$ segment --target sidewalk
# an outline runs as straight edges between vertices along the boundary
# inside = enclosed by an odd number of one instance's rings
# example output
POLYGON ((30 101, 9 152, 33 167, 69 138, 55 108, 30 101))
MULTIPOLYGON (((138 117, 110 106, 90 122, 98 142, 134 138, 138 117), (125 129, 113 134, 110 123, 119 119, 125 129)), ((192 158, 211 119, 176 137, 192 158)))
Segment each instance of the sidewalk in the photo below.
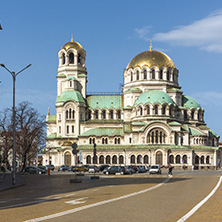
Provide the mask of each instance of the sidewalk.
POLYGON ((11 188, 17 187, 25 184, 24 183, 24 182, 20 174, 16 174, 16 178, 15 176, 16 182, 15 180, 16 184, 14 185, 12 185, 12 174, 7 172, 8 173, 5 173, 4 179, 3 177, 2 179, 3 175, 4 174, 0 173, 0 192, 11 188))

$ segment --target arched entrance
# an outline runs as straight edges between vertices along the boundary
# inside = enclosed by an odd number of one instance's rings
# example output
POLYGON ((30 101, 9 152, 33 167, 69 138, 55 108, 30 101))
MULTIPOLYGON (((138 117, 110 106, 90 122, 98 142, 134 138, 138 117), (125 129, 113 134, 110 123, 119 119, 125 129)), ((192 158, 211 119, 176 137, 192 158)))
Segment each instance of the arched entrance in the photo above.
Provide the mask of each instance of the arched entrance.
POLYGON ((156 154, 156 164, 158 164, 162 165, 163 161, 163 155, 161 151, 158 151, 156 154))
POLYGON ((64 156, 64 163, 65 165, 69 165, 70 167, 71 163, 71 154, 68 152, 66 152, 64 156))

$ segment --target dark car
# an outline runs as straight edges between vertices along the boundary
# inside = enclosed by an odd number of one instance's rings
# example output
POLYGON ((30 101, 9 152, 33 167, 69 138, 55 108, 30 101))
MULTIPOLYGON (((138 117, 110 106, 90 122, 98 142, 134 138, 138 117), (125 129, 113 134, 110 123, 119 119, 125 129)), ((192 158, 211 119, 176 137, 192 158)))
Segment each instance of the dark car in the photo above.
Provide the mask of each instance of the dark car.
POLYGON ((145 167, 146 166, 140 165, 138 167, 137 165, 138 171, 138 173, 145 173, 147 171, 145 167))
POLYGON ((108 175, 109 174, 126 174, 126 170, 125 167, 121 166, 113 166, 109 167, 103 171, 103 173, 108 175))
POLYGON ((46 168, 43 166, 39 166, 35 168, 38 170, 38 174, 45 174, 46 172, 46 168))
POLYGON ((46 170, 50 169, 50 170, 54 171, 54 167, 55 169, 54 165, 50 164, 51 165, 47 165, 45 166, 46 170))
POLYGON ((126 171, 126 174, 131 174, 135 173, 135 171, 131 166, 127 166, 125 167, 126 171))
POLYGON ((108 165, 102 165, 99 167, 99 171, 101 171, 101 172, 108 167, 110 166, 108 165))
POLYGON ((58 169, 58 171, 66 171, 67 170, 68 172, 69 168, 69 165, 61 165, 58 169))
POLYGON ((38 174, 38 169, 36 167, 32 166, 27 166, 24 171, 25 173, 34 174, 38 174))

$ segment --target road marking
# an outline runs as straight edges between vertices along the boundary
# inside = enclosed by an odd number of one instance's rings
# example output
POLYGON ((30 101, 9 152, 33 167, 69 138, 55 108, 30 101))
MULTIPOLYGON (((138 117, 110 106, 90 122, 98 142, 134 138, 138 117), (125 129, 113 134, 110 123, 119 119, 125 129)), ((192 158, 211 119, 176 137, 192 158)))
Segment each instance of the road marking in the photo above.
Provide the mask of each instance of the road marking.
POLYGON ((65 197, 67 197, 71 196, 76 195, 76 193, 73 193, 65 195, 65 197))
POLYGON ((124 199, 135 196, 141 194, 142 194, 146 192, 154 190, 160 187, 169 181, 171 179, 170 177, 168 178, 162 182, 152 187, 148 188, 147 189, 136 192, 126 195, 111 199, 103 201, 102 201, 95 203, 84 206, 69 210, 54 214, 53 214, 46 216, 41 217, 32 219, 23 222, 35 222, 47 220, 62 216, 70 214, 83 210, 98 206, 110 203, 116 201, 124 199))
POLYGON ((72 205, 84 203, 87 201, 84 199, 88 199, 88 197, 83 197, 85 198, 74 199, 76 200, 67 201, 64 203, 72 204, 72 205), (84 200, 86 201, 83 201, 84 200))
POLYGON ((44 202, 48 201, 52 201, 60 198, 61 197, 56 197, 54 198, 46 199, 34 201, 28 202, 17 204, 7 206, 3 207, 0 207, 0 209, 5 209, 17 207, 24 206, 32 204, 44 202))
POLYGON ((215 187, 208 196, 207 196, 199 203, 193 208, 185 215, 176 222, 183 222, 185 221, 199 209, 212 195, 213 197, 213 195, 219 187, 222 181, 222 176, 220 176, 220 178, 216 186, 215 187))

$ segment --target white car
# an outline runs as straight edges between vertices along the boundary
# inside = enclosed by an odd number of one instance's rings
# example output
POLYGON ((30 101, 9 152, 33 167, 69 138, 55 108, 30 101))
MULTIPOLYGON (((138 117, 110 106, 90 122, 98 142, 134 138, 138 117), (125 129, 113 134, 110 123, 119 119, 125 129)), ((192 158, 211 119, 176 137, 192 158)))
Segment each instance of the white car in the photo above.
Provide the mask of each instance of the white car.
POLYGON ((152 165, 149 170, 149 174, 161 174, 161 166, 159 165, 152 165))
POLYGON ((99 172, 99 171, 98 167, 94 166, 90 167, 89 166, 88 172, 91 173, 99 172))

